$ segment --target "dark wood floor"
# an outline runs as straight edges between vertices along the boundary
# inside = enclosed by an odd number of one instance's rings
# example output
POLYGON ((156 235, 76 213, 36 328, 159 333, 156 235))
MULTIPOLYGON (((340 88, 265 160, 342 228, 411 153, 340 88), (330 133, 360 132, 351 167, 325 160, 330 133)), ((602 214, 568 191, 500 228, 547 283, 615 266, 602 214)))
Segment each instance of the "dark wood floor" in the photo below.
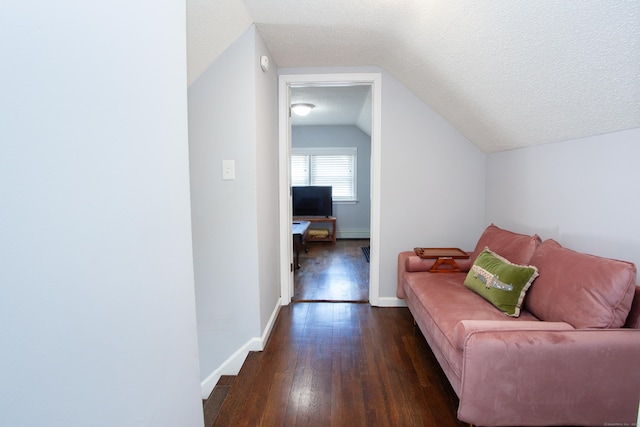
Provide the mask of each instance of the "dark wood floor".
POLYGON ((307 243, 308 252, 300 251, 300 268, 294 272, 294 301, 368 301, 369 283, 369 265, 364 256, 361 248, 369 245, 369 239, 347 240, 338 240, 335 245, 328 242, 313 242, 307 243))
POLYGON ((407 308, 378 308, 365 304, 343 303, 307 303, 295 302, 282 308, 264 352, 251 352, 232 386, 213 425, 222 426, 465 426, 456 419, 457 399, 419 330, 413 324, 412 318, 407 308))

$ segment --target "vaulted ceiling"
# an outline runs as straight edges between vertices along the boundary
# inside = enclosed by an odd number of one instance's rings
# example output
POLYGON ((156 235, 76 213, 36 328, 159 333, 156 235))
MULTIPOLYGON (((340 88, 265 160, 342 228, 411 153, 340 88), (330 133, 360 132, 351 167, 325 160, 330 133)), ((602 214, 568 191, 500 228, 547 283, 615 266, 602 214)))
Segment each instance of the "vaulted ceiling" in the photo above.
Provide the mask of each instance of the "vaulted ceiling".
POLYGON ((473 1, 449 0, 187 0, 188 16, 187 23, 189 82, 193 81, 250 25, 254 22, 279 67, 380 66, 395 77, 446 119, 485 153, 572 139, 640 127, 640 2, 636 0, 495 0, 473 1))
POLYGON ((292 114, 291 124, 295 126, 314 125, 354 125, 358 127, 370 137, 371 131, 372 102, 370 85, 354 85, 350 86, 339 86, 329 87, 325 86, 295 87, 291 88, 291 105, 298 103, 309 103, 315 106, 311 113, 303 117, 292 114))

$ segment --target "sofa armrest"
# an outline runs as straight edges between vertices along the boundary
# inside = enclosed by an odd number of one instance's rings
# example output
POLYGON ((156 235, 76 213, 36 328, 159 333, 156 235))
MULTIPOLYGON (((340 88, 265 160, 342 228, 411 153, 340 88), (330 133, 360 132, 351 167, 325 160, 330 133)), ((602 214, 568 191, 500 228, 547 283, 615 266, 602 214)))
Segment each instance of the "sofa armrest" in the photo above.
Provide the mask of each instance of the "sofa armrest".
MULTIPOLYGON (((398 257, 397 278, 397 290, 396 294, 398 298, 405 299, 405 294, 402 285, 402 277, 404 272, 428 272, 433 266, 438 259, 423 259, 417 256, 414 251, 404 251, 399 253, 398 257)), ((470 269, 473 261, 469 259, 456 259, 456 263, 460 269, 461 272, 468 272, 470 269)))
POLYGON ((554 322, 533 320, 528 321, 490 320, 461 320, 455 325, 453 333, 453 338, 456 349, 462 351, 464 347, 466 339, 471 333, 481 331, 521 331, 523 339, 526 339, 530 331, 572 330, 576 329, 573 326, 565 322, 554 322))
POLYGON ((402 278, 403 274, 406 270, 407 260, 411 257, 417 257, 413 251, 404 251, 399 253, 398 257, 397 276, 397 289, 396 294, 398 298, 403 299, 406 297, 402 284, 402 278))
POLYGON ((460 420, 480 425, 626 425, 636 422, 640 392, 640 330, 616 329, 601 330, 584 329, 564 331, 472 331, 464 342, 462 379, 458 415, 460 420))

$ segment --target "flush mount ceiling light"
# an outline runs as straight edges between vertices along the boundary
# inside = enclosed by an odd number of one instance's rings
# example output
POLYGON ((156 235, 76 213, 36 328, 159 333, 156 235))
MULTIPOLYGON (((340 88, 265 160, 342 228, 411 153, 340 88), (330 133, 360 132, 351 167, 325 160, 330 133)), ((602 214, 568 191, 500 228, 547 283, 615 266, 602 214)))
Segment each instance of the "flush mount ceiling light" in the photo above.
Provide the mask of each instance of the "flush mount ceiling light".
POLYGON ((295 103, 297 104, 292 104, 291 108, 294 113, 299 116, 307 116, 314 107, 315 109, 315 105, 307 103, 295 103))

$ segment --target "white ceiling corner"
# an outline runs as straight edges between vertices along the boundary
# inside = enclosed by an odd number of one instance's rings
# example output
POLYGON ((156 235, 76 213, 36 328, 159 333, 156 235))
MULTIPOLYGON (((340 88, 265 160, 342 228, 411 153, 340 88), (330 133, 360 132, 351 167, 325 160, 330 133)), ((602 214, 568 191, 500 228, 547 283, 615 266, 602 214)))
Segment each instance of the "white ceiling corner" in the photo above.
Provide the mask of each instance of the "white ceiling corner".
POLYGON ((493 0, 489 2, 422 0, 351 0, 347 2, 340 0, 227 0, 210 2, 188 0, 188 11, 196 4, 223 25, 220 29, 207 25, 208 18, 200 16, 187 22, 197 22, 200 28, 189 28, 189 33, 208 30, 212 36, 190 36, 189 61, 191 78, 227 40, 247 29, 247 22, 254 22, 279 67, 378 66, 388 71, 445 118, 482 151, 491 152, 571 139, 640 127, 640 2, 624 0, 583 0, 579 2, 556 0, 493 0), (199 53, 213 36, 216 48, 199 53), (225 7, 234 12, 221 20, 219 15, 225 7))
POLYGON ((241 35, 253 22, 242 0, 187 0, 187 34, 188 86, 192 83, 214 62, 217 57, 241 35))

